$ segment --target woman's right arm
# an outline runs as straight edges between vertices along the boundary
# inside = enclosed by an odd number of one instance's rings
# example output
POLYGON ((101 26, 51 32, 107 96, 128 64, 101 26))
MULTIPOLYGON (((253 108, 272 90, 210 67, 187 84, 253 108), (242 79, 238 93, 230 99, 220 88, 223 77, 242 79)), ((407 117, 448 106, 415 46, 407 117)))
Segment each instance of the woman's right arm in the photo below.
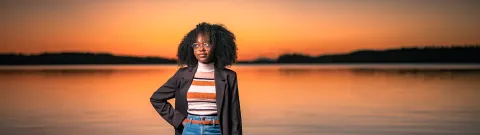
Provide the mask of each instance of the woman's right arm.
POLYGON ((164 119, 171 125, 175 128, 179 128, 183 121, 186 117, 178 111, 173 108, 173 107, 167 100, 171 99, 175 97, 175 91, 180 88, 179 87, 180 84, 178 74, 180 69, 178 69, 176 73, 171 77, 161 86, 154 92, 150 99, 151 104, 152 104, 155 109, 163 119, 164 119))

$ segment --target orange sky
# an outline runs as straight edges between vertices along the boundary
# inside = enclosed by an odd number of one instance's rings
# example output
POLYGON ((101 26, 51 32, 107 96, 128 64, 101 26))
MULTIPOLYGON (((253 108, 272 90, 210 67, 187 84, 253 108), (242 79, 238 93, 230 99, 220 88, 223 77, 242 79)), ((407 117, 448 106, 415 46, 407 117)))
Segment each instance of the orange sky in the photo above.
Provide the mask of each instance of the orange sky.
POLYGON ((204 21, 212 23, 222 23, 236 35, 240 61, 263 57, 275 58, 284 53, 302 53, 312 55, 347 52, 362 49, 380 49, 406 46, 460 44, 480 44, 480 7, 480 2, 455 0, 447 1, 410 1, 404 0, 392 1, 332 1, 296 0, 227 0, 219 1, 211 0, 201 1, 179 0, 118 1, 102 0, 95 1, 77 0, 66 1, 56 0, 50 0, 26 2, 20 2, 13 0, 1 1, 0 40, 0 53, 11 52, 31 53, 67 51, 90 52, 106 52, 122 55, 155 56, 174 58, 177 47, 184 35, 198 23, 204 21))

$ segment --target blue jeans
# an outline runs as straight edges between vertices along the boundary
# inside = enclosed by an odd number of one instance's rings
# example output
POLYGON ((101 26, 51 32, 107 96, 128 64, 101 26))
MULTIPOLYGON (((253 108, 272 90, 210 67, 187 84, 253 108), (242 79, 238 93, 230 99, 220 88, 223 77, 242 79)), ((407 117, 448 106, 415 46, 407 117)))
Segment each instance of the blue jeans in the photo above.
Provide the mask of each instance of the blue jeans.
MULTIPOLYGON (((184 124, 183 135, 221 135, 220 126, 219 124, 204 124, 206 125, 200 124, 196 124, 189 122, 188 122, 184 124)), ((211 120, 215 121, 219 118, 216 116, 204 116, 194 115, 188 114, 187 119, 194 120, 202 120, 202 119, 211 121, 211 120)))

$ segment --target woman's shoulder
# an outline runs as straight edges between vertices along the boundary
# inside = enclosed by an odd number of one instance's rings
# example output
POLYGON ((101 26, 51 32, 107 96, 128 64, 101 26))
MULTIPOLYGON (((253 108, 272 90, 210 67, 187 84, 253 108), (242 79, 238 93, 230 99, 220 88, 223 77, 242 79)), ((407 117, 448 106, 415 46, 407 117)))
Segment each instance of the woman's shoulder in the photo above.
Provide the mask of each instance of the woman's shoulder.
POLYGON ((235 83, 230 81, 236 81, 237 77, 237 75, 236 71, 233 70, 228 68, 223 68, 222 70, 224 74, 226 74, 227 81, 228 79, 230 83, 235 83))
POLYGON ((221 70, 231 76, 236 76, 237 75, 235 71, 231 69, 227 68, 222 68, 221 70))
POLYGON ((177 67, 177 72, 182 72, 192 70, 193 67, 186 66, 182 66, 178 68, 177 67))

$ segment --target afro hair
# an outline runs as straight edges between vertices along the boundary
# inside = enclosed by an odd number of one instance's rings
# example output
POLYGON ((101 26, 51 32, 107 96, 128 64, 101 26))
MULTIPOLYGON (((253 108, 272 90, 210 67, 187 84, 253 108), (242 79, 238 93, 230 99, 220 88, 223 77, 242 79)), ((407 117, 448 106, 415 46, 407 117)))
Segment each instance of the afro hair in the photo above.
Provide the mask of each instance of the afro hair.
POLYGON ((185 35, 178 47, 177 56, 177 64, 180 66, 197 66, 198 62, 194 55, 194 51, 191 45, 196 41, 197 35, 201 34, 201 33, 209 35, 210 42, 213 46, 212 51, 211 49, 213 55, 211 59, 214 63, 215 68, 222 68, 228 66, 230 66, 237 61, 237 47, 235 41, 235 35, 227 29, 224 25, 220 24, 212 24, 203 22, 196 25, 196 27, 185 35))

